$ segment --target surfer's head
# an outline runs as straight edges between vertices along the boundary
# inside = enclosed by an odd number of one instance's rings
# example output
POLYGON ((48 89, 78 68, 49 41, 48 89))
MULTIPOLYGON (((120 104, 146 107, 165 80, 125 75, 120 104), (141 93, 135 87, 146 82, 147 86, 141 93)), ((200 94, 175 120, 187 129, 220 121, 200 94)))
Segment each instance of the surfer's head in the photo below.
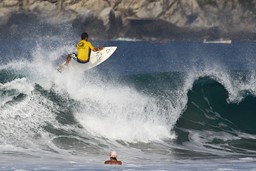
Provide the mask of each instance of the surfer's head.
POLYGON ((85 32, 81 34, 81 40, 86 39, 88 38, 88 34, 85 32))
POLYGON ((115 151, 111 151, 109 154, 111 158, 117 158, 117 153, 115 151))

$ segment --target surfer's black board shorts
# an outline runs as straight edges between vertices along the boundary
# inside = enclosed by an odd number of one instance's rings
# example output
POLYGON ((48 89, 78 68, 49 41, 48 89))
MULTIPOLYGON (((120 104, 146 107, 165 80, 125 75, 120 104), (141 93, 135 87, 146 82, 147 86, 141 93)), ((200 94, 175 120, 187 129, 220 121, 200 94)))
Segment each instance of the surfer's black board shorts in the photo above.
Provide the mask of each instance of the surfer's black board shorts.
POLYGON ((78 58, 76 53, 71 53, 69 54, 72 59, 75 60, 80 63, 85 63, 89 62, 89 60, 85 61, 80 61, 78 58))

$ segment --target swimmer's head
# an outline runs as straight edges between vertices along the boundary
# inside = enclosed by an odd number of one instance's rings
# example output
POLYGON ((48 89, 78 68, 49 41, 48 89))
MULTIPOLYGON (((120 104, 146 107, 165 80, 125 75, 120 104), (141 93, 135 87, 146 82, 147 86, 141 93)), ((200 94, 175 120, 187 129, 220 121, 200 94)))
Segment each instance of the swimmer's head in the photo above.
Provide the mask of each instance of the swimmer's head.
POLYGON ((115 151, 111 151, 109 154, 111 158, 116 158, 117 157, 117 153, 115 151))

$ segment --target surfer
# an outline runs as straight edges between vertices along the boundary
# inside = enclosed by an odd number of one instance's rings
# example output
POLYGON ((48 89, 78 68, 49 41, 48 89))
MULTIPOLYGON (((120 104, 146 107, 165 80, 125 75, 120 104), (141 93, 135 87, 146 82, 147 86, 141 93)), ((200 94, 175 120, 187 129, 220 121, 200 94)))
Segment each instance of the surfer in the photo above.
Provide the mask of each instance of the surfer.
POLYGON ((91 50, 95 52, 103 49, 103 47, 99 47, 95 48, 91 43, 91 42, 88 41, 88 37, 89 37, 87 33, 85 32, 81 34, 81 39, 78 43, 76 47, 77 49, 77 54, 75 53, 68 54, 65 65, 67 66, 72 58, 76 60, 80 63, 87 63, 89 60, 91 50))
POLYGON ((122 165, 122 162, 117 160, 117 153, 115 151, 111 151, 109 154, 110 158, 110 160, 105 161, 104 165, 105 164, 118 165, 122 165))

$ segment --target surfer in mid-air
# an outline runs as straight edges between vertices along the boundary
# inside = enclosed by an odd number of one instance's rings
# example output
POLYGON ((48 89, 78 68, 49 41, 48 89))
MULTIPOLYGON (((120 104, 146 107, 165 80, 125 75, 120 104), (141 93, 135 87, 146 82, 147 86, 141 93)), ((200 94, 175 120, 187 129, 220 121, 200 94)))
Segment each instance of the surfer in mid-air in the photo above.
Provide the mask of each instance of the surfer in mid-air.
POLYGON ((81 39, 78 43, 76 47, 77 47, 77 54, 75 53, 68 54, 66 62, 65 66, 66 64, 67 66, 71 59, 72 58, 77 60, 77 62, 82 63, 87 63, 89 60, 90 52, 91 50, 95 51, 99 51, 103 49, 103 47, 99 47, 95 48, 91 43, 91 42, 88 41, 88 37, 89 37, 87 33, 85 32, 81 34, 81 39))
POLYGON ((92 43, 88 41, 88 37, 89 37, 87 33, 85 32, 81 34, 81 39, 77 44, 76 49, 77 47, 77 55, 76 53, 72 53, 68 54, 67 59, 66 57, 66 61, 64 65, 64 66, 59 66, 61 67, 57 70, 61 72, 63 69, 63 67, 68 65, 71 59, 72 58, 78 62, 81 63, 87 63, 90 59, 90 54, 91 50, 95 52, 103 49, 103 47, 97 47, 95 48, 92 44, 92 43))

